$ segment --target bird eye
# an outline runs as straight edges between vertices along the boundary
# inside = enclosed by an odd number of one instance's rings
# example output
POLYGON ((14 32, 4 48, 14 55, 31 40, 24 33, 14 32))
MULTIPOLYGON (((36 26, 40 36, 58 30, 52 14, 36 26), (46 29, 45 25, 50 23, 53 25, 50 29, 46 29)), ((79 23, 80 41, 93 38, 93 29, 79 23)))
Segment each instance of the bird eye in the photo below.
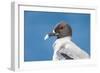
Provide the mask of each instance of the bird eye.
POLYGON ((63 29, 65 27, 61 26, 60 29, 63 29))

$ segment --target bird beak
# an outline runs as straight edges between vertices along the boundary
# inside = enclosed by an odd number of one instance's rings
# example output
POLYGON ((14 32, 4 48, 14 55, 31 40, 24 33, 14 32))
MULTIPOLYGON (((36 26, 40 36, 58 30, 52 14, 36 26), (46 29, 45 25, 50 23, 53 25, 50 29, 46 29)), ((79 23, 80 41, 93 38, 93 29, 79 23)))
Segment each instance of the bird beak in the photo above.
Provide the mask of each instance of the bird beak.
POLYGON ((46 37, 45 35, 44 40, 48 40, 47 39, 52 36, 57 36, 58 34, 57 32, 56 34, 53 30, 53 32, 46 34, 46 37))

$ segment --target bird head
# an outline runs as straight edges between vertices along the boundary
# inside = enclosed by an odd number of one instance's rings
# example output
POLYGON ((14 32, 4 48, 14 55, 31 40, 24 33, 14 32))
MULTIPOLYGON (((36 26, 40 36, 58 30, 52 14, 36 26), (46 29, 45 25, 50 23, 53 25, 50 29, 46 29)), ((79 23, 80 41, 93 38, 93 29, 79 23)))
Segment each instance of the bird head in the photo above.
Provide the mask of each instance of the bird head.
POLYGON ((44 40, 45 38, 45 40, 52 36, 54 36, 58 38, 56 39, 61 38, 69 36, 72 36, 72 29, 69 24, 63 21, 62 21, 56 25, 53 30, 54 31, 49 33, 45 36, 44 40))

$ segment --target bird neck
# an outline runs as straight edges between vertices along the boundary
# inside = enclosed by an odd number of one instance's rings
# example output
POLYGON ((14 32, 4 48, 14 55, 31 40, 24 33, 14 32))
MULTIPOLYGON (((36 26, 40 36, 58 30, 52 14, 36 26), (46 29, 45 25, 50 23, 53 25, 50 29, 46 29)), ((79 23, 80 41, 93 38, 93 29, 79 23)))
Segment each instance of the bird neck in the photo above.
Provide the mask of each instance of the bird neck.
POLYGON ((56 39, 63 40, 71 40, 72 38, 72 36, 65 36, 67 37, 58 38, 56 39))

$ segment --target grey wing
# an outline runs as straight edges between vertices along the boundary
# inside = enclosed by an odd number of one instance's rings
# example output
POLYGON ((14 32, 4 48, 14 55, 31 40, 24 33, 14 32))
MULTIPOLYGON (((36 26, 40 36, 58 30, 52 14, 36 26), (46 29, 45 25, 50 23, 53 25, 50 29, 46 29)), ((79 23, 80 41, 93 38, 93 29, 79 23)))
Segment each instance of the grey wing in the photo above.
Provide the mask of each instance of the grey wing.
POLYGON ((66 59, 74 60, 73 59, 73 58, 64 53, 61 53, 62 56, 66 59))
POLYGON ((70 60, 68 59, 72 60, 74 58, 72 58, 65 53, 61 52, 62 51, 58 51, 56 52, 57 56, 57 59, 60 60, 65 60, 67 59, 70 60))
POLYGON ((78 59, 89 58, 89 55, 84 51, 76 45, 74 43, 70 43, 70 44, 65 45, 63 49, 60 50, 61 55, 66 59, 78 59))

